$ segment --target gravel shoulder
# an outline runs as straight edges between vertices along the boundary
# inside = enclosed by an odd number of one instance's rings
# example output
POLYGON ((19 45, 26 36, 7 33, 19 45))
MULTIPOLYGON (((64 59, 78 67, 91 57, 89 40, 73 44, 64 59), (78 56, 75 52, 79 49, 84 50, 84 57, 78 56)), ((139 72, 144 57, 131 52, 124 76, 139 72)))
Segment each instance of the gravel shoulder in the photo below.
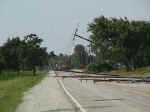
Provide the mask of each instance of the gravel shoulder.
POLYGON ((17 112, 55 112, 59 111, 64 112, 74 112, 74 107, 68 98, 65 94, 61 87, 59 85, 56 78, 50 76, 55 75, 53 71, 49 72, 48 76, 44 78, 44 80, 39 84, 32 88, 30 91, 26 92, 22 103, 19 106, 16 111, 17 112))

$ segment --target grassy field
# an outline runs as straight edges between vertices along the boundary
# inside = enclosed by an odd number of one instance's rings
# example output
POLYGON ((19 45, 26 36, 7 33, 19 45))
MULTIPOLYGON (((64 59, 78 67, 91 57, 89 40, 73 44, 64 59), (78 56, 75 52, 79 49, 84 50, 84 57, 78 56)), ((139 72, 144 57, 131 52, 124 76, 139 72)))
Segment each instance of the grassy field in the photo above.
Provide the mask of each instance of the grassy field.
POLYGON ((17 77, 17 73, 12 72, 2 73, 0 76, 0 112, 14 112, 19 103, 21 103, 23 95, 24 95, 24 92, 28 90, 35 85, 41 81, 44 77, 48 71, 39 71, 41 72, 37 72, 37 76, 33 76, 32 73, 33 72, 21 72, 19 77, 18 75, 17 77))
POLYGON ((149 78, 150 76, 150 66, 146 67, 145 67, 137 69, 138 70, 128 72, 124 69, 117 70, 113 70, 109 72, 102 72, 105 73, 116 75, 127 76, 132 76, 141 77, 145 77, 149 78))

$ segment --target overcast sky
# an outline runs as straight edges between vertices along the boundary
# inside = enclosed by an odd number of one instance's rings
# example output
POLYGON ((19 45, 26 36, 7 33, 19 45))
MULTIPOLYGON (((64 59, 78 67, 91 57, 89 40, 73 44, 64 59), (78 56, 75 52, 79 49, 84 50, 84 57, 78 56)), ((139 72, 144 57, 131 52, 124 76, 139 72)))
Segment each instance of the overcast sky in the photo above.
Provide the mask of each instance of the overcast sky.
MULTIPOLYGON (((6 41, 7 37, 17 36, 21 36, 25 35, 29 33, 35 33, 39 35, 40 37, 44 39, 43 46, 44 46, 48 47, 48 51, 54 51, 57 53, 63 52, 67 53, 71 50, 73 46, 73 42, 72 41, 71 43, 73 30, 74 30, 78 23, 80 24, 79 33, 84 36, 87 37, 88 35, 86 31, 88 26, 86 25, 89 23, 96 17, 103 15, 109 17, 127 17, 131 20, 150 20, 150 1, 148 0, 0 0, 0 44, 1 44, 6 41)), ((78 43, 82 43, 86 43, 81 40, 77 40, 78 43)))

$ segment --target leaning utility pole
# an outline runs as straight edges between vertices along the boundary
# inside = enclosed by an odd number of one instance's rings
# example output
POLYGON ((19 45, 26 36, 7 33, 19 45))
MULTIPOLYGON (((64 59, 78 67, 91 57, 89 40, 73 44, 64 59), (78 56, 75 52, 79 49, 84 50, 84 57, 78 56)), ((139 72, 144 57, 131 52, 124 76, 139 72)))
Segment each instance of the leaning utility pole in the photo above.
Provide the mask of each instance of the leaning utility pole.
POLYGON ((76 39, 74 38, 79 38, 87 41, 91 43, 96 44, 96 43, 86 38, 84 38, 84 37, 77 34, 78 30, 78 28, 76 28, 74 35, 73 41, 74 40, 76 39))
MULTIPOLYGON (((73 41, 74 40, 76 39, 74 38, 79 38, 89 42, 95 45, 96 45, 96 43, 84 37, 77 34, 78 32, 78 28, 76 28, 74 35, 73 41)), ((91 64, 91 57, 92 59, 91 55, 92 57, 91 52, 91 46, 89 46, 89 52, 90 58, 90 62, 91 64)), ((92 58, 93 61, 92 62, 94 62, 94 60, 92 58)), ((97 56, 97 51, 96 54, 97 56)))

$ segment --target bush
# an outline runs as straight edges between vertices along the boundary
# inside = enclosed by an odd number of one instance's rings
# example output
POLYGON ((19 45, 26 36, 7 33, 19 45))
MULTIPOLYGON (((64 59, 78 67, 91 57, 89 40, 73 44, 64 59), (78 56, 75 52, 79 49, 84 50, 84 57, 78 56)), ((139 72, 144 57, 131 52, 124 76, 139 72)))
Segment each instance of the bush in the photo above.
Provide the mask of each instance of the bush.
POLYGON ((102 71, 109 71, 113 69, 113 66, 111 64, 107 63, 104 63, 100 65, 102 69, 102 71))
POLYGON ((87 68, 89 72, 100 72, 101 70, 101 68, 96 64, 92 63, 88 65, 87 68))
POLYGON ((96 64, 93 63, 89 64, 87 68, 89 72, 96 72, 109 71, 113 69, 113 66, 110 64, 106 63, 100 64, 96 64))

